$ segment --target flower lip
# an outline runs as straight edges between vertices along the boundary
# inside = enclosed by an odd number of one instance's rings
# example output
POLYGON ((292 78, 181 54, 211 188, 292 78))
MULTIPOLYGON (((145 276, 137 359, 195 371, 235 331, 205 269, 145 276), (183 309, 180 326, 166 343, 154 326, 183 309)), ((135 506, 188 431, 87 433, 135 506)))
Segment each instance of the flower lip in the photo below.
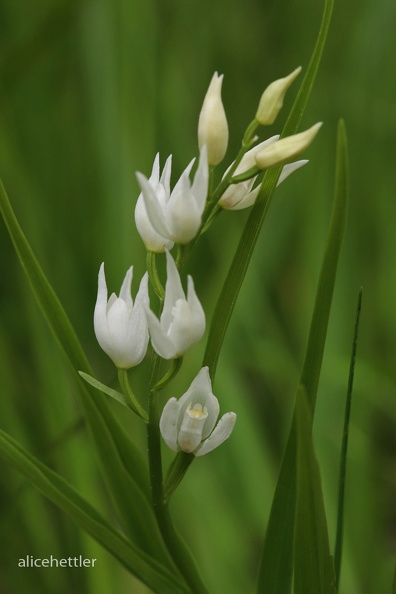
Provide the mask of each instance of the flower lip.
POLYGON ((167 402, 163 410, 160 421, 160 430, 166 444, 174 451, 184 451, 188 453, 192 453, 196 456, 201 456, 211 451, 223 443, 230 435, 233 430, 236 419, 235 413, 225 413, 216 426, 219 413, 219 402, 212 392, 212 388, 208 366, 200 370, 187 391, 179 400, 172 398, 167 402))

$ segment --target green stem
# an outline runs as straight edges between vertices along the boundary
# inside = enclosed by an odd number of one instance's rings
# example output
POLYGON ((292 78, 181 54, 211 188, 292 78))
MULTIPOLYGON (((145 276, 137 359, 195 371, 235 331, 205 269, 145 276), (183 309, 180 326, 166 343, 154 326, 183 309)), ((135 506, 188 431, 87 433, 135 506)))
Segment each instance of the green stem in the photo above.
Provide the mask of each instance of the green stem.
POLYGON ((180 358, 173 359, 169 368, 165 375, 156 383, 153 389, 158 392, 164 389, 169 382, 176 376, 180 369, 183 361, 183 357, 178 357, 180 358))
POLYGON ((164 486, 164 492, 165 500, 168 502, 173 493, 176 489, 183 478, 189 467, 195 458, 194 454, 190 454, 183 452, 179 452, 175 457, 173 461, 170 466, 164 486))
POLYGON ((162 303, 165 293, 164 288, 159 278, 157 269, 156 264, 156 253, 148 250, 147 255, 147 268, 149 276, 150 282, 155 292, 159 298, 162 303))
POLYGON ((208 594, 207 590, 203 583, 193 558, 175 530, 171 519, 167 503, 164 496, 161 450, 160 432, 159 427, 160 413, 158 392, 156 388, 159 382, 160 364, 160 357, 153 352, 150 383, 149 402, 149 420, 147 428, 149 467, 153 506, 159 527, 165 543, 177 567, 194 594, 208 594))
POLYGON ((218 300, 212 320, 209 332, 208 340, 203 362, 203 366, 209 365, 213 382, 221 348, 229 322, 253 252, 259 234, 270 205, 272 196, 282 168, 278 167, 267 171, 263 181, 258 198, 253 208, 245 227, 232 263, 218 300))
POLYGON ((126 369, 118 368, 118 377, 121 388, 125 396, 127 396, 130 401, 132 407, 135 412, 146 422, 148 421, 148 417, 147 413, 137 400, 130 386, 126 369))

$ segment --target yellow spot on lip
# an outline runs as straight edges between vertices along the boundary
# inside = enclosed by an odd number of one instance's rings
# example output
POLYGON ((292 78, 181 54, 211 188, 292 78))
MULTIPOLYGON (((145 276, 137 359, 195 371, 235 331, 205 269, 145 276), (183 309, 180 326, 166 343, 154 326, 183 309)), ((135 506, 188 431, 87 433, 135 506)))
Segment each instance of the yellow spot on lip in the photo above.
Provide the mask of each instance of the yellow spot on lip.
POLYGON ((200 419, 207 416, 207 412, 200 410, 194 409, 190 409, 188 412, 189 416, 193 418, 200 419))
POLYGON ((199 419, 201 419, 207 417, 208 415, 206 407, 203 408, 201 404, 200 403, 196 403, 192 406, 190 405, 186 412, 187 412, 190 418, 199 419))

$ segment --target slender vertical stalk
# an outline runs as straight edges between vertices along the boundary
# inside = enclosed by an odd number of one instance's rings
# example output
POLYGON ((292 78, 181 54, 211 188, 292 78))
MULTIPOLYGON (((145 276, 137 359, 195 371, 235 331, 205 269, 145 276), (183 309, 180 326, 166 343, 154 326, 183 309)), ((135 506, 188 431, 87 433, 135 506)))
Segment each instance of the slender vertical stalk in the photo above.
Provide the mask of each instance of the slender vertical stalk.
POLYGON ((354 374, 359 326, 362 298, 362 288, 359 292, 352 350, 349 372, 349 376, 347 393, 345 411, 343 434, 340 462, 339 479, 337 524, 334 560, 336 579, 336 587, 338 592, 341 568, 343 541, 344 500, 345 494, 346 466, 348 446, 349 430, 354 374))
POLYGON ((203 583, 193 558, 175 530, 170 515, 168 506, 165 500, 163 482, 160 434, 159 425, 160 418, 159 395, 156 387, 159 383, 160 363, 160 357, 154 352, 152 359, 149 399, 149 420, 147 428, 149 467, 153 505, 158 524, 165 543, 177 567, 194 594, 209 594, 203 583))
POLYGON ((142 407, 137 399, 134 394, 129 383, 127 372, 127 370, 119 368, 118 371, 118 377, 120 385, 124 394, 129 400, 131 404, 134 411, 147 423, 148 418, 147 414, 143 407, 142 407))

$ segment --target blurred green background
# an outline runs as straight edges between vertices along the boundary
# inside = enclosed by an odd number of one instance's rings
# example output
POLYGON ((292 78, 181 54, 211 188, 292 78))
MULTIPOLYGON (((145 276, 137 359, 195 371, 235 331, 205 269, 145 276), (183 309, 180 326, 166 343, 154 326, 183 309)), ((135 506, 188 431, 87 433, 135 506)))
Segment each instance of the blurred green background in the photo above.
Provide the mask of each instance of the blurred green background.
MULTIPOLYGON (((325 125, 307 155, 311 163, 281 186, 264 227, 227 336, 214 388, 223 409, 238 412, 236 432, 225 446, 193 464, 171 505, 177 524, 191 546, 214 593, 245 593, 251 590, 303 358, 332 198, 336 125, 339 117, 345 118, 350 147, 350 203, 348 227, 340 265, 319 394, 315 433, 332 542, 334 535, 339 450, 356 302, 359 286, 365 287, 352 416, 346 502, 346 535, 341 587, 342 594, 373 594, 390 591, 396 546, 396 315, 396 203, 393 179, 396 127, 394 59, 396 4, 390 0, 336 1, 332 26, 321 69, 301 128, 322 120, 325 125)), ((170 152, 174 155, 173 181, 197 152, 196 129, 199 110, 213 71, 224 73, 223 98, 230 124, 230 143, 225 164, 232 159, 265 85, 301 65, 306 69, 320 22, 322 3, 305 0, 155 0, 0 0, 0 172, 20 222, 44 269, 65 307, 102 382, 116 383, 114 367, 96 344, 92 324, 98 267, 105 260, 109 287, 117 291, 130 263, 139 279, 145 269, 145 249, 134 227, 133 216, 138 190, 134 171, 150 172, 155 153, 160 150, 162 164, 170 152)), ((74 382, 35 304, 2 222, 0 226, 0 426, 67 478, 108 517, 114 518, 77 405, 74 382)), ((13 472, 2 466, 0 477, 0 593, 28 592, 133 593, 147 592, 112 559, 13 472), (29 554, 37 557, 82 555, 99 558, 95 569, 18 570, 17 561, 29 554)), ((218 220, 188 265, 209 318, 248 213, 227 211, 218 220)), ((198 370, 205 342, 192 351, 168 396, 182 394, 198 370)), ((147 362, 130 374, 134 385, 144 394, 147 362)), ((296 92, 292 88, 281 115, 267 135, 279 132, 296 92)), ((126 419, 127 428, 145 450, 144 435, 134 419, 126 419)))

